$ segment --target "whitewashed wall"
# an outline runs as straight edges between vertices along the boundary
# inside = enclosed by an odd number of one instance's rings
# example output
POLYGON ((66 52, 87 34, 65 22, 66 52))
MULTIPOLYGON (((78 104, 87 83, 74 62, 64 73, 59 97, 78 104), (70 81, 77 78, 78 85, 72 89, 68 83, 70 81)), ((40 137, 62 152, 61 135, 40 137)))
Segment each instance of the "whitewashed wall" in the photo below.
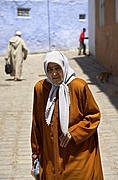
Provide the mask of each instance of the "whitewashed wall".
MULTIPOLYGON (((0 55, 6 53, 6 49, 8 41, 15 33, 15 31, 20 30, 22 33, 22 37, 25 41, 28 47, 29 52, 33 53, 38 52, 44 52, 48 51, 52 49, 60 50, 77 48, 79 44, 79 36, 81 32, 84 27, 87 29, 86 36, 88 32, 88 0, 63 0, 65 1, 59 0, 0 0, 0 36, 1 40, 0 47, 0 55), (17 8, 30 8, 30 17, 17 17, 17 8), (82 21, 79 18, 79 14, 86 14, 86 19, 82 21)), ((87 46, 88 48, 88 43, 87 46)))
POLYGON ((92 0, 88 1, 88 22, 89 36, 89 51, 91 55, 95 56, 95 0, 92 0))

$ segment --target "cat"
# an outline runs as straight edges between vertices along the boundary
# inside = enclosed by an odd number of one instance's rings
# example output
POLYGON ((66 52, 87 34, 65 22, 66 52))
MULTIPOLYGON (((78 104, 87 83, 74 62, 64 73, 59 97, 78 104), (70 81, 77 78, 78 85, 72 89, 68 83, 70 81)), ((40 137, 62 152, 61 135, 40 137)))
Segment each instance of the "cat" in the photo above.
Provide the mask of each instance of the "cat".
POLYGON ((103 71, 105 72, 101 72, 97 77, 98 80, 99 78, 100 83, 105 83, 105 82, 109 83, 109 79, 112 74, 112 71, 108 72, 110 71, 103 71))

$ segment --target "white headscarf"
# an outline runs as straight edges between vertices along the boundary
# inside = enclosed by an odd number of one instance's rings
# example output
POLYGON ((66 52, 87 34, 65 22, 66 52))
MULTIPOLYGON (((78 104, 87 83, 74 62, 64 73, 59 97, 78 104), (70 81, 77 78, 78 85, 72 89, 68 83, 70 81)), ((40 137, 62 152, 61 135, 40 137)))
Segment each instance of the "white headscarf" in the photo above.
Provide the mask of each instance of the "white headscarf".
POLYGON ((58 89, 59 91, 59 116, 61 129, 65 136, 67 134, 68 134, 69 115, 69 111, 70 99, 68 87, 67 85, 75 78, 75 73, 71 67, 69 65, 68 59, 66 58, 64 54, 57 51, 53 51, 48 53, 47 54, 44 60, 44 70, 47 76, 47 81, 49 81, 52 85, 49 95, 46 107, 45 115, 46 121, 46 122, 49 126, 52 118, 52 116, 54 109, 56 96, 58 89), (47 72, 47 67, 49 62, 56 63, 61 66, 63 72, 64 78, 61 84, 57 85, 53 84, 50 79, 47 72))

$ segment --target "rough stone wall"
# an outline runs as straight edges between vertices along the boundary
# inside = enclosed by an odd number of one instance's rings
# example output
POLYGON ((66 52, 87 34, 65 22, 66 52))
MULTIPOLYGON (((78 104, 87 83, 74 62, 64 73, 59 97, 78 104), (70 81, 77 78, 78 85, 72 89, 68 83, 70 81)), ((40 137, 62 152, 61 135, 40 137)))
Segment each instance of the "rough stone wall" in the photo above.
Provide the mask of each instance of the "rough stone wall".
MULTIPOLYGON (((40 52, 44 52, 48 51, 52 49, 57 49, 57 50, 77 48, 78 44, 78 38, 80 33, 85 26, 87 29, 86 35, 88 35, 88 0, 63 0, 65 1, 57 0, 4 0, 0 0, 0 35, 1 39, 0 40, 3 43, 0 43, 0 55, 5 54, 9 38, 11 38, 15 33, 15 31, 20 30, 22 33, 22 37, 25 41, 28 47, 30 53, 40 52), (17 8, 30 8, 30 13, 29 11, 30 17, 21 17, 17 16, 17 8), (86 20, 80 21, 79 18, 79 14, 86 14, 86 20)), ((85 42, 88 44, 88 41, 85 42)))

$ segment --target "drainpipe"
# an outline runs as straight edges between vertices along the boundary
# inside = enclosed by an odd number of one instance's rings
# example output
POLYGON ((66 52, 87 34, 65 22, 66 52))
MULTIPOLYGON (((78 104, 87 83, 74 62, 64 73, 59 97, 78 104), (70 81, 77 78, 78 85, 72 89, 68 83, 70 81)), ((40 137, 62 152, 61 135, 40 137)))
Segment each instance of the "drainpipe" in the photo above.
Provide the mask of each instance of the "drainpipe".
POLYGON ((49 0, 47 0, 47 4, 48 18, 48 36, 49 40, 48 38, 49 47, 49 51, 51 51, 51 43, 50 30, 50 7, 49 0))

